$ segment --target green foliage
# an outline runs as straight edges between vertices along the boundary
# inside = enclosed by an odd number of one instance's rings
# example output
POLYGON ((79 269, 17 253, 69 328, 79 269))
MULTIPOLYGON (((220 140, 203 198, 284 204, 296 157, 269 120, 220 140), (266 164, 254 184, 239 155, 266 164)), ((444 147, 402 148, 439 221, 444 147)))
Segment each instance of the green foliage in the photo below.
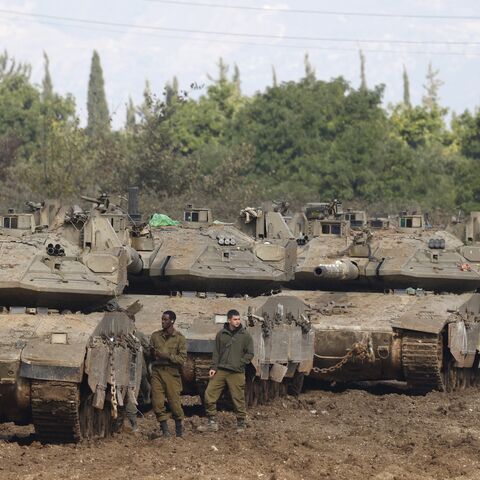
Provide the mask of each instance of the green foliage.
POLYGON ((100 61, 100 57, 95 49, 92 57, 87 96, 87 110, 88 114, 87 133, 91 136, 106 135, 110 130, 110 118, 104 85, 103 72, 100 61))
POLYGON ((86 129, 80 128, 73 97, 58 95, 53 88, 48 57, 44 56, 44 75, 41 87, 31 83, 29 66, 15 61, 5 52, 0 59, 0 201, 12 205, 22 203, 33 195, 38 201, 47 196, 76 197, 83 192, 94 196, 99 190, 122 193, 132 183, 141 187, 144 211, 164 211, 176 217, 186 202, 210 206, 219 217, 232 219, 241 207, 274 198, 288 200, 293 204, 337 198, 357 206, 368 206, 376 212, 418 206, 426 209, 439 208, 446 212, 459 208, 480 208, 480 110, 468 111, 453 117, 451 127, 444 122, 447 110, 439 104, 439 73, 429 66, 422 105, 411 105, 408 76, 405 67, 403 73, 403 99, 387 109, 382 106, 383 86, 368 89, 365 72, 365 58, 360 51, 361 85, 357 90, 341 77, 328 81, 318 80, 307 54, 304 59, 305 75, 298 81, 278 83, 272 66, 272 86, 249 97, 241 94, 240 69, 235 65, 230 75, 228 65, 220 58, 217 71, 198 98, 191 98, 179 88, 176 77, 167 83, 161 95, 157 97, 147 81, 143 100, 139 106, 128 100, 125 128, 111 132, 100 57, 93 53, 88 92, 88 123, 86 129))

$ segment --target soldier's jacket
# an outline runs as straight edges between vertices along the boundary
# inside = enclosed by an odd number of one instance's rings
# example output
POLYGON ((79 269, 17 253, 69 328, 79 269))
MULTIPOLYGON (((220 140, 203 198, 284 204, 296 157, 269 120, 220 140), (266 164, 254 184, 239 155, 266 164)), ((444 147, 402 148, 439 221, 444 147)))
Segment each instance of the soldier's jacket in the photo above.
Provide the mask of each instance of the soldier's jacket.
POLYGON ((181 333, 175 330, 172 335, 168 336, 164 334, 162 330, 160 330, 155 332, 151 335, 150 344, 156 351, 169 354, 169 359, 162 359, 154 358, 152 364, 154 366, 158 365, 171 367, 177 370, 185 363, 187 356, 186 339, 181 333))
POLYGON ((217 333, 214 348, 212 362, 212 369, 216 370, 221 369, 236 372, 244 372, 246 364, 250 363, 254 355, 253 339, 247 331, 241 326, 233 332, 229 328, 229 324, 225 323, 224 328, 217 333))

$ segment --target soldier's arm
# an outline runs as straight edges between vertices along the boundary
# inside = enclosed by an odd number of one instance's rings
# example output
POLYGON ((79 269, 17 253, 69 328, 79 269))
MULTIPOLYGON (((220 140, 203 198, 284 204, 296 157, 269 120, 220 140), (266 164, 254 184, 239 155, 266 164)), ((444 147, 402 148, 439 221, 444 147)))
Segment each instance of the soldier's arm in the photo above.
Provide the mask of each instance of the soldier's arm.
POLYGON ((180 336, 176 337, 178 338, 177 352, 175 353, 171 353, 169 356, 170 362, 176 365, 182 366, 186 361, 187 357, 187 353, 186 340, 184 336, 180 336))
POLYGON ((250 334, 247 334, 247 338, 244 350, 243 361, 245 365, 250 363, 254 356, 254 347, 253 340, 250 334))
POLYGON ((155 338, 155 334, 152 334, 150 338, 149 347, 145 352, 145 355, 149 361, 155 360, 155 338))

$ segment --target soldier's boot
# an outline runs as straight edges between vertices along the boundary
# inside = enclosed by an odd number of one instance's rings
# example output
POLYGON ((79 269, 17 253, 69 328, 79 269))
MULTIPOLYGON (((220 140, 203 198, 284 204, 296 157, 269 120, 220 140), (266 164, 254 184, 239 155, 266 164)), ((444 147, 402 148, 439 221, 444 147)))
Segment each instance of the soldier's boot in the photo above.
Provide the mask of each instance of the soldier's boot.
POLYGON ((183 424, 181 419, 175 419, 175 429, 176 437, 183 437, 183 424))
POLYGON ((214 432, 218 431, 218 424, 216 421, 216 417, 212 416, 208 418, 208 422, 207 425, 202 425, 198 427, 198 431, 203 432, 214 432))
POLYGON ((160 426, 163 438, 164 437, 171 437, 167 422, 168 421, 164 420, 160 422, 160 426))
POLYGON ((246 426, 245 419, 241 418, 238 418, 237 421, 237 425, 236 432, 238 433, 242 433, 246 430, 246 426))
POLYGON ((131 428, 132 433, 136 433, 140 430, 138 428, 137 419, 135 418, 130 418, 129 420, 131 427, 131 428))

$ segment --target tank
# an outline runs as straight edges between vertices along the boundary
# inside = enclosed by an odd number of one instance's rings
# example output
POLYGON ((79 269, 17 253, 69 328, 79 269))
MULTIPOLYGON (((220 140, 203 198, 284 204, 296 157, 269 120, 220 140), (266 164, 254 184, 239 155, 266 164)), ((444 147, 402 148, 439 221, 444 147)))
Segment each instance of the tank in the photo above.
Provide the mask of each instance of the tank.
MULTIPOLYGON (((457 292, 476 291, 480 285, 480 276, 478 270, 472 267, 460 240, 449 232, 427 228, 423 215, 403 213, 396 220, 396 225, 384 219, 370 219, 371 228, 357 225, 360 230, 353 230, 347 217, 353 212, 345 213, 335 200, 329 204, 308 204, 303 213, 295 215, 290 222, 291 227, 300 234, 295 279, 287 284, 289 287, 303 289, 383 291, 389 289, 419 288, 439 292, 457 292)), ((354 213, 359 217, 359 211, 354 213)))
POLYGON ((293 393, 298 393, 301 388, 304 376, 309 374, 313 365, 314 343, 314 333, 311 327, 309 306, 298 297, 287 295, 275 295, 270 297, 242 298, 213 297, 209 298, 175 296, 135 295, 128 294, 119 299, 121 306, 138 300, 143 307, 137 316, 137 326, 148 337, 155 331, 161 328, 161 311, 174 310, 177 316, 175 328, 184 334, 187 340, 187 361, 182 371, 183 395, 202 395, 208 382, 208 372, 210 368, 215 337, 227 320, 226 312, 234 307, 241 313, 243 324, 253 337, 255 355, 247 370, 246 396, 249 405, 254 405, 265 402, 286 393, 288 388, 293 393))
POLYGON ((297 292, 298 296, 307 301, 314 312, 311 319, 315 337, 315 360, 311 375, 315 379, 339 382, 392 380, 405 381, 413 392, 424 393, 432 390, 451 391, 478 384, 479 347, 480 335, 480 294, 437 294, 423 292, 412 295, 405 293, 392 294, 347 292, 297 292))
POLYGON ((114 308, 111 300, 121 294, 127 282, 127 272, 131 258, 107 219, 102 216, 103 208, 100 201, 89 213, 77 206, 66 207, 55 201, 48 201, 41 204, 29 204, 30 212, 18 213, 10 209, 0 219, 0 422, 33 423, 39 441, 53 443, 76 442, 83 438, 104 437, 110 434, 117 415, 127 401, 136 401, 142 372, 142 348, 137 336, 134 321, 135 305, 123 311, 100 311, 114 308))
POLYGON ((213 221, 211 211, 206 208, 196 208, 190 205, 186 207, 183 220, 179 225, 157 228, 139 227, 133 231, 130 245, 139 255, 141 262, 141 269, 129 275, 130 291, 137 293, 153 292, 166 294, 179 291, 213 292, 234 295, 258 295, 279 290, 282 284, 293 278, 296 259, 296 244, 294 238, 282 237, 255 240, 234 225, 213 221))
POLYGON ((83 438, 105 437, 110 435, 119 410, 129 398, 136 399, 140 385, 142 362, 141 344, 135 335, 135 324, 126 312, 93 313, 88 315, 74 314, 20 313, 13 311, 0 314, 0 422, 13 422, 20 425, 33 423, 37 437, 41 442, 50 443, 78 442, 83 438))
POLYGON ((121 293, 127 283, 127 266, 130 261, 128 251, 122 244, 112 226, 97 207, 88 212, 77 206, 63 206, 57 201, 47 201, 40 204, 28 203, 30 211, 17 213, 12 209, 0 216, 0 305, 6 307, 17 306, 53 308, 63 310, 77 310, 94 309, 103 305, 121 293))

